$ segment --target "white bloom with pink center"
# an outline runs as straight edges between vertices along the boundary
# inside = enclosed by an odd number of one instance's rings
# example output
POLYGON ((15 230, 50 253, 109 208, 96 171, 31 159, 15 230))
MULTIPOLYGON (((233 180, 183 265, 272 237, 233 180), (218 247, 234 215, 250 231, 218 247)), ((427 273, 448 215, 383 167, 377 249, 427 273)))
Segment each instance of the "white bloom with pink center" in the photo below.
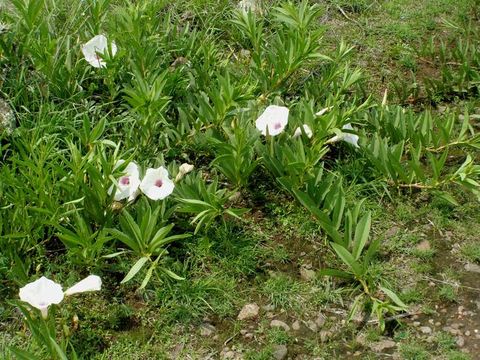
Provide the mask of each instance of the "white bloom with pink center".
MULTIPOLYGON (((138 194, 138 189, 140 185, 139 169, 138 165, 134 162, 130 162, 125 169, 123 175, 117 180, 117 184, 116 191, 114 197, 114 201, 119 201, 128 198, 128 201, 133 201, 138 194)), ((114 168, 115 169, 122 165, 126 160, 118 160, 114 168)), ((113 193, 114 185, 112 185, 109 190, 109 194, 113 193)))
POLYGON ((22 287, 19 292, 19 296, 21 300, 40 310, 43 318, 47 318, 48 314, 48 307, 52 304, 58 304, 64 299, 64 293, 61 285, 43 276, 41 278, 22 287))
POLYGON ((74 285, 65 291, 65 295, 67 296, 72 295, 78 293, 80 293, 92 291, 97 291, 101 290, 101 288, 102 282, 100 277, 96 275, 90 275, 74 285))
POLYGON ((275 136, 283 132, 285 128, 288 123, 289 110, 287 107, 274 105, 269 105, 256 121, 256 127, 263 135, 267 135, 267 130, 269 135, 275 136))
POLYGON ((173 182, 169 177, 168 170, 161 166, 157 169, 151 168, 147 169, 145 176, 141 182, 140 187, 141 191, 148 197, 153 200, 161 200, 165 198, 170 195, 173 191, 175 186, 173 182))
MULTIPOLYGON (((90 40, 82 46, 82 52, 86 61, 91 65, 96 68, 101 68, 106 67, 106 63, 103 59, 103 57, 109 50, 109 44, 107 38, 103 35, 96 35, 90 40)), ((115 43, 111 41, 110 46, 110 54, 113 58, 117 51, 117 47, 115 43)))
MULTIPOLYGON (((301 127, 303 127, 303 133, 310 139, 313 135, 313 133, 310 127, 306 124, 305 124, 301 127)), ((294 133, 293 138, 296 138, 301 136, 302 134, 302 129, 299 127, 297 127, 294 133)))

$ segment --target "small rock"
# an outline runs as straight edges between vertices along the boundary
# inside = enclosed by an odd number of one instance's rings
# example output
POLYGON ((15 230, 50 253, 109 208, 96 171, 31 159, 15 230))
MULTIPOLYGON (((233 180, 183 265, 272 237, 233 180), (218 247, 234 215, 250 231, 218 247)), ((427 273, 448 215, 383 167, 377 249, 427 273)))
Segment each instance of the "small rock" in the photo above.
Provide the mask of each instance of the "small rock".
POLYGON ((458 338, 457 336, 456 343, 458 347, 463 347, 465 345, 465 341, 464 337, 460 336, 458 338))
POLYGON ((288 351, 287 347, 284 345, 275 345, 273 348, 273 355, 274 359, 278 360, 282 360, 286 358, 288 351))
POLYGON ((455 329, 459 329, 464 326, 462 323, 452 323, 451 326, 451 328, 455 329))
POLYGON ((375 352, 380 353, 387 349, 390 349, 396 347, 396 343, 394 341, 390 340, 384 340, 377 342, 370 345, 371 350, 375 352))
POLYGON ((237 319, 240 320, 246 320, 253 319, 257 317, 259 312, 259 308, 257 304, 253 303, 249 304, 247 304, 243 307, 238 315, 237 319))
POLYGON ((469 272, 480 273, 480 265, 469 263, 467 263, 464 268, 465 268, 465 270, 469 272))
POLYGON ((246 333, 244 336, 245 339, 252 339, 254 336, 254 334, 252 333, 246 333))
POLYGON ((420 326, 420 331, 424 334, 430 334, 432 333, 432 329, 430 327, 426 326, 422 326, 421 328, 420 326))
POLYGON ((8 133, 6 134, 11 134, 15 128, 15 116, 13 111, 9 104, 5 101, 1 99, 0 100, 0 133, 3 132, 8 133))
POLYGON ((471 335, 471 332, 467 330, 468 331, 465 331, 464 335, 468 337, 469 336, 471 335))
POLYGON ((416 328, 417 327, 421 325, 422 324, 418 321, 414 321, 413 324, 416 328))
POLYGON ((303 280, 308 281, 315 279, 316 275, 315 271, 304 267, 303 266, 300 270, 300 275, 303 280))
POLYGON ((216 330, 216 328, 212 325, 208 323, 207 323, 200 325, 200 335, 203 336, 209 336, 213 334, 216 330))
POLYGON ((315 332, 318 330, 317 324, 314 321, 310 320, 306 322, 307 327, 312 331, 315 332))
POLYGON ((416 247, 416 249, 419 251, 427 251, 431 250, 431 246, 429 241, 427 240, 422 240, 416 247))
POLYGON ((331 338, 332 333, 330 331, 322 330, 320 332, 320 339, 322 343, 327 341, 330 336, 331 338))
POLYGON ((293 321, 292 328, 295 332, 296 331, 300 330, 301 325, 300 321, 296 320, 294 323, 293 321))
POLYGON ((441 326, 441 322, 436 322, 435 325, 437 327, 441 326))
POLYGON ((286 332, 290 331, 290 327, 284 322, 280 320, 272 320, 270 324, 270 327, 276 327, 283 328, 286 332))
POLYGON ((387 239, 388 238, 389 238, 397 234, 400 229, 400 227, 399 227, 395 225, 396 226, 391 227, 386 233, 385 235, 387 239))
POLYGON ((433 325, 434 324, 434 320, 433 319, 429 319, 428 322, 429 324, 433 325))
POLYGON ((320 328, 323 327, 326 321, 326 317, 322 314, 320 313, 315 321, 316 325, 320 328))
POLYGON ((262 306, 262 310, 264 310, 266 312, 270 312, 275 310, 275 306, 272 304, 268 304, 270 305, 266 305, 262 306))

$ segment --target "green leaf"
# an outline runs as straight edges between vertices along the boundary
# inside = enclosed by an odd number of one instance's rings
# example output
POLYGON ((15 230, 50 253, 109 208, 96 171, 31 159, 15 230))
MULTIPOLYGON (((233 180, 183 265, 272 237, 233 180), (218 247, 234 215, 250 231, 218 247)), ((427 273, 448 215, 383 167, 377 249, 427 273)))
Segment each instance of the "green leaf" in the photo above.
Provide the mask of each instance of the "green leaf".
POLYGON ((369 212, 361 218, 356 227, 352 253, 355 260, 359 259, 368 239, 370 231, 371 223, 371 213, 369 212))
POLYGON ((333 269, 322 269, 319 271, 319 275, 322 276, 328 276, 342 278, 349 280, 353 280, 353 278, 352 274, 349 273, 341 270, 333 269))
POLYGON ((380 286, 380 290, 386 294, 395 304, 404 309, 408 308, 407 307, 407 305, 401 301, 399 297, 391 290, 387 288, 380 286))
POLYGON ((65 353, 60 347, 57 343, 54 338, 50 337, 49 338, 50 342, 53 347, 55 350, 59 358, 59 359, 64 360, 68 360, 68 359, 65 353))
POLYGON ((13 353, 15 356, 17 360, 41 360, 41 358, 34 355, 29 352, 20 349, 12 346, 13 347, 8 347, 9 351, 13 353))
POLYGON ((165 268, 162 268, 163 273, 164 272, 173 279, 180 281, 184 280, 186 279, 177 275, 171 271, 165 268))
POLYGON ((134 264, 128 273, 125 277, 121 282, 122 284, 127 282, 131 280, 141 269, 149 259, 149 257, 142 257, 134 264))
POLYGON ((356 277, 360 277, 362 276, 364 272, 360 264, 358 263, 350 252, 342 246, 336 243, 332 242, 331 245, 334 250, 340 258, 350 269, 356 277))

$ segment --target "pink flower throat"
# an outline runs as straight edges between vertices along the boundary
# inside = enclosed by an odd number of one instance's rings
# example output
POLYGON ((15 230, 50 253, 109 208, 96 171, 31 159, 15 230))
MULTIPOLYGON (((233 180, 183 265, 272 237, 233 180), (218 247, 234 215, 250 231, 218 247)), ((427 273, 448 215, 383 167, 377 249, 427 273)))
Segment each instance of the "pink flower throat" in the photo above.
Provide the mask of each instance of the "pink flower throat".
POLYGON ((130 180, 128 176, 125 176, 120 179, 120 184, 123 185, 128 185, 130 184, 130 180))
POLYGON ((163 183, 164 182, 160 179, 159 179, 155 181, 155 186, 158 187, 162 187, 163 183))

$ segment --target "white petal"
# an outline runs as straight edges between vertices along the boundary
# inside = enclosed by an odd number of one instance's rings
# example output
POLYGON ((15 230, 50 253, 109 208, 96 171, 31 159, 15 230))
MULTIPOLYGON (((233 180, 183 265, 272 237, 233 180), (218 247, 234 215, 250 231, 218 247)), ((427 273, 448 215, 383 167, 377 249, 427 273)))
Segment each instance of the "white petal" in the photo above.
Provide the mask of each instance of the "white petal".
POLYGON ((319 111, 314 115, 318 116, 321 116, 325 114, 325 113, 329 111, 334 107, 328 107, 324 108, 319 111))
POLYGON ((141 182, 140 187, 141 191, 148 197, 153 200, 161 200, 165 198, 172 193, 174 189, 174 185, 173 181, 169 179, 168 175, 168 171, 162 166, 154 170, 153 168, 147 169, 145 176, 141 182))
MULTIPOLYGON (((303 127, 303 131, 308 138, 311 138, 313 135, 313 133, 310 127, 306 124, 305 124, 301 127, 303 127)), ((300 127, 297 127, 294 133, 293 137, 296 138, 302 135, 302 131, 300 127)))
MULTIPOLYGON (((108 50, 108 42, 107 38, 103 35, 96 35, 90 40, 82 46, 82 52, 86 61, 90 63, 93 67, 98 68, 106 66, 106 62, 101 58, 108 50)), ((111 41, 110 47, 111 51, 111 55, 114 56, 117 51, 117 47, 115 43, 111 41)))
POLYGON ((79 293, 91 291, 97 291, 101 289, 101 286, 102 282, 99 276, 94 275, 90 275, 84 279, 74 285, 65 291, 65 295, 69 296, 70 295, 77 293, 79 293))
POLYGON ((62 301, 64 296, 63 291, 61 285, 47 278, 42 276, 41 278, 33 282, 28 284, 21 288, 19 292, 19 296, 21 300, 28 303, 32 306, 42 311, 42 315, 45 316, 47 307, 52 304, 58 304, 62 301))
POLYGON ((180 166, 179 171, 179 172, 185 175, 186 174, 190 172, 194 169, 194 165, 188 164, 189 163, 184 163, 180 166))
POLYGON ((266 136, 268 128, 268 135, 275 136, 283 132, 288 122, 289 109, 283 106, 269 105, 265 110, 259 117, 256 121, 256 127, 262 134, 266 136))

